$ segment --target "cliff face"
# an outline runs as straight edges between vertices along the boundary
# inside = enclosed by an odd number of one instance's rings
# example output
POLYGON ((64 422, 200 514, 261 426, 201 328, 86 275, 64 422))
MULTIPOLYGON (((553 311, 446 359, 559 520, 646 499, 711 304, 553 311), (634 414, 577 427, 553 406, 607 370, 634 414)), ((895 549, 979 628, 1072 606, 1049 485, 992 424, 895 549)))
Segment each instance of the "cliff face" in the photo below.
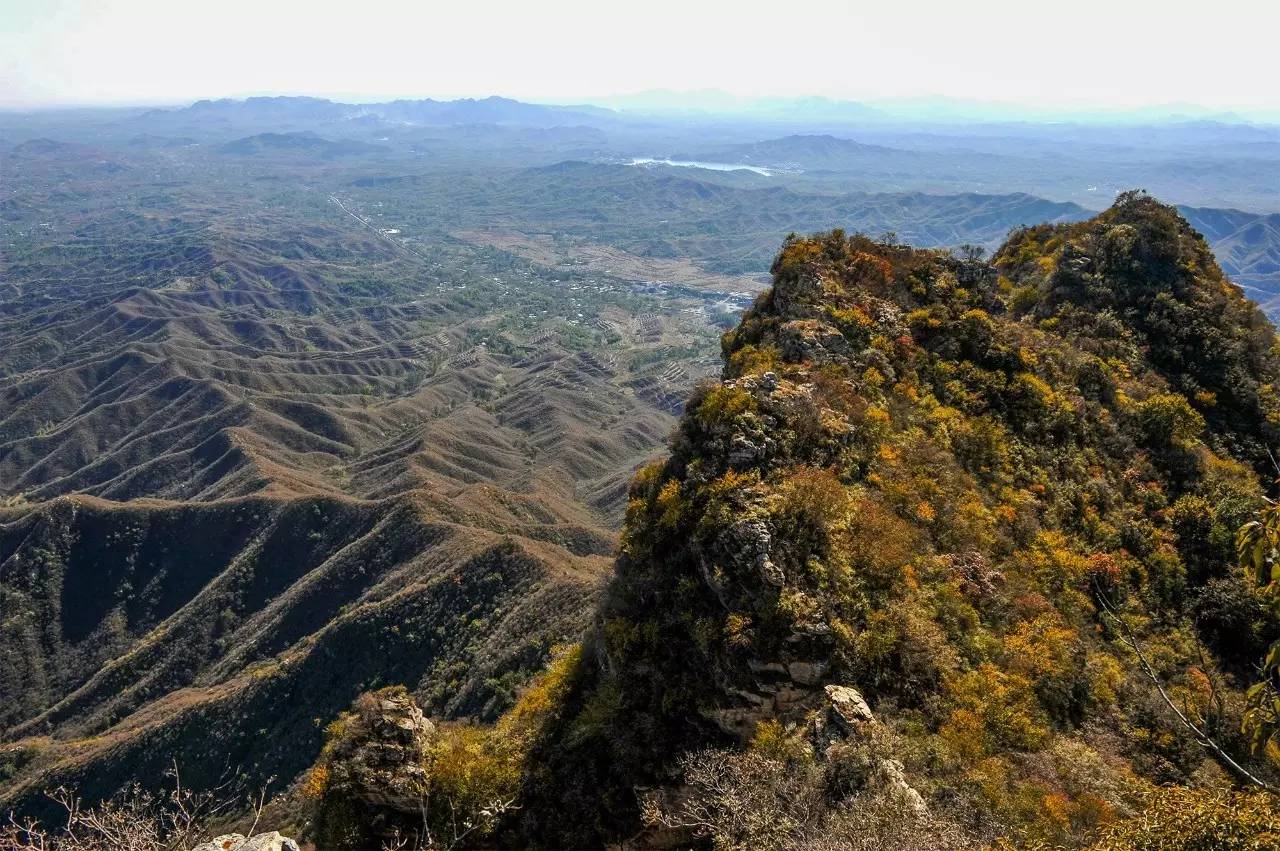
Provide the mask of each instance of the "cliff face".
POLYGON ((1278 627, 1253 600, 1233 567, 1232 534, 1262 502, 1261 478, 1280 418, 1274 330, 1218 269, 1203 241, 1172 209, 1133 193, 1090 222, 1017 231, 991 263, 833 234, 787 240, 773 267, 774 284, 724 339, 725 377, 691 397, 668 459, 643 470, 633 482, 617 573, 592 643, 596 662, 535 774, 543 795, 602 815, 568 832, 528 808, 532 828, 565 840, 635 828, 633 786, 666 786, 649 809, 650 823, 686 827, 671 789, 701 789, 682 754, 709 747, 736 747, 823 767, 831 813, 842 796, 887 787, 901 803, 953 819, 971 838, 1001 834, 1073 842, 1133 811, 1153 783, 1217 786, 1233 780, 1180 725, 1137 660, 1135 644, 1151 662, 1156 678, 1194 721, 1247 763, 1239 734, 1240 691, 1252 662, 1278 627), (837 740, 861 753, 853 769, 830 756, 837 740))

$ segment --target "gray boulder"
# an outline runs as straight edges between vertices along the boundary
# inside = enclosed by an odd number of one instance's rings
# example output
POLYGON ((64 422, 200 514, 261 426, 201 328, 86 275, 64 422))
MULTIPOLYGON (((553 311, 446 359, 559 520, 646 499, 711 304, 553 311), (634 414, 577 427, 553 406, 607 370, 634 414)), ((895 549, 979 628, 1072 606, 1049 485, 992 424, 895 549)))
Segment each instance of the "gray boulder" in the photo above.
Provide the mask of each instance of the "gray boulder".
POLYGON ((241 847, 245 840, 245 836, 238 834, 225 834, 216 837, 213 839, 196 847, 191 851, 232 851, 241 847))
POLYGON ((228 834, 219 836, 210 841, 196 847, 191 851, 299 851, 299 845, 292 839, 284 836, 277 832, 273 832, 257 834, 247 838, 239 834, 228 834))
POLYGON ((847 734, 855 734, 866 724, 873 723, 875 719, 867 703, 858 690, 852 687, 837 685, 827 685, 825 689, 832 719, 847 734))

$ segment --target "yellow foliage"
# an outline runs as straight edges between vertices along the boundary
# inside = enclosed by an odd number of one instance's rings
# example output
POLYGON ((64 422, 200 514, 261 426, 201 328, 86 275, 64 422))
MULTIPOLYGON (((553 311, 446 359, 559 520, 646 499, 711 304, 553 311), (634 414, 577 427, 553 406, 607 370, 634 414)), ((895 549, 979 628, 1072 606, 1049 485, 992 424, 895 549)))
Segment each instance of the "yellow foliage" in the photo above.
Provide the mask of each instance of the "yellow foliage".
POLYGON ((869 429, 878 433, 884 430, 891 423, 891 418, 888 412, 882 408, 878 407, 868 407, 863 416, 864 425, 869 429))
POLYGON ((667 528, 673 528, 678 525, 683 511, 683 502, 680 492, 680 484, 676 479, 667 481, 660 491, 655 501, 655 506, 657 513, 659 526, 667 528))
POLYGON ((876 500, 863 498, 855 501, 849 509, 847 522, 836 534, 832 547, 858 576, 873 588, 886 589, 892 588, 902 580, 905 568, 914 556, 917 533, 911 526, 876 500))
POLYGON ((447 802, 450 809, 469 819, 496 801, 512 798, 518 789, 523 766, 520 760, 513 758, 513 750, 508 744, 488 735, 485 729, 468 725, 454 725, 439 729, 428 751, 425 762, 429 788, 426 799, 447 802))
POLYGON ((1118 690, 1124 679, 1124 671, 1119 662, 1106 653, 1090 653, 1087 658, 1086 670, 1089 682, 1089 696, 1093 703, 1101 707, 1107 707, 1116 703, 1118 690))
POLYGON ((1175 393, 1164 393, 1151 396, 1134 406, 1134 412, 1149 441, 1160 444, 1186 445, 1196 440, 1205 428, 1205 421, 1202 415, 1191 406, 1183 395, 1175 393))
POLYGON ((300 787, 301 794, 309 800, 316 801, 323 797, 328 788, 330 770, 326 763, 318 763, 306 772, 300 787))
POLYGON ((1013 632, 1004 638, 1004 651, 1008 660, 1008 669, 1033 681, 1067 676, 1074 664, 1074 653, 1078 639, 1075 632, 1062 623, 1061 618, 1056 611, 1042 614, 1031 620, 1020 623, 1013 632))
POLYGON ((1195 849, 1199 851, 1273 851, 1280 846, 1280 799, 1268 792, 1239 792, 1192 789, 1174 786, 1158 788, 1147 795, 1143 811, 1135 818, 1120 820, 1105 830, 1092 848, 1096 851, 1165 851, 1169 849, 1195 849))
POLYGON ((709 391, 703 399, 696 412, 697 419, 707 428, 726 424, 746 413, 754 411, 756 407, 755 401, 749 393, 737 387, 721 384, 709 391))
POLYGON ((1076 550, 1071 540, 1056 530, 1038 533, 1030 550, 1024 551, 1025 565, 1038 588, 1051 592, 1079 586, 1089 570, 1089 560, 1076 550))
POLYGON ((526 747, 548 722, 563 708, 574 680, 581 668, 583 651, 581 644, 574 644, 560 651, 544 671, 521 693, 513 707, 499 719, 496 725, 497 737, 526 747))
POLYGON ((1217 404, 1217 398, 1215 393, 1207 390, 1199 390, 1194 394, 1194 398, 1197 404, 1202 407, 1211 407, 1217 404))
POLYGON ((776 347, 768 345, 759 347, 749 344, 743 346, 732 354, 729 359, 730 368, 732 373, 741 376, 756 375, 777 369, 780 362, 780 353, 776 347))
POLYGON ((839 323, 860 328, 871 328, 874 324, 873 320, 858 306, 852 306, 845 308, 831 308, 828 313, 839 323))
POLYGON ((1013 378, 1013 385, 1022 391, 1026 397, 1036 406, 1048 408, 1054 401, 1055 394, 1052 388, 1042 379, 1030 372, 1020 372, 1013 378))
POLYGON ((984 721, 977 713, 967 709, 956 709, 951 714, 939 730, 939 735, 948 748, 963 764, 975 764, 988 754, 990 746, 984 721))
POLYGON ((828 468, 798 467, 777 487, 780 501, 780 513, 793 517, 802 518, 812 525, 824 527, 842 517, 846 510, 849 502, 848 494, 838 478, 828 468))
MULTIPOLYGON (((1032 682, 1024 676, 1003 671, 994 665, 987 663, 950 681, 951 699, 957 711, 966 710, 981 719, 984 741, 988 750, 998 747, 1019 750, 1036 750, 1044 744, 1050 732, 1034 692, 1032 682)), ((966 726, 972 722, 965 720, 966 726)))
POLYGON ((737 612, 733 612, 726 616, 725 627, 725 637, 730 646, 737 647, 749 647, 752 639, 751 628, 752 621, 750 617, 737 612))
POLYGON ((749 746, 752 752, 765 758, 785 762, 792 762, 810 757, 812 753, 800 737, 789 736, 780 722, 776 719, 767 719, 758 723, 749 746))

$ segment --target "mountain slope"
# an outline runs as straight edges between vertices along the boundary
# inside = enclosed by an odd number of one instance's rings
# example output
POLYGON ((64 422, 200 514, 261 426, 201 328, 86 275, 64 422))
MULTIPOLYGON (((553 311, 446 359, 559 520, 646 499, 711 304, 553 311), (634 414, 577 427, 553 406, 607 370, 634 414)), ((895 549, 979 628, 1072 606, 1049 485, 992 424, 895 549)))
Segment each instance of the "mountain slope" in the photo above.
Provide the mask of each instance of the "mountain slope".
POLYGON ((1280 422, 1274 330, 1218 269, 1204 243, 1173 209, 1133 193, 1093 220, 1018 230, 990 265, 834 233, 787 242, 774 265, 774 285, 724 340, 725 379, 691 398, 668 460, 643 470, 634 481, 616 574, 577 691, 533 768, 524 828, 551 843, 588 844, 639 828, 632 789, 651 786, 650 840, 664 844, 695 832, 726 842, 864 847, 896 847, 911 820, 928 819, 939 848, 987 842, 998 835, 1074 845, 1135 813, 1157 782, 1212 789, 1247 779, 1209 756, 1169 710, 1134 655, 1140 647, 1172 697, 1257 775, 1276 774, 1249 754, 1238 732, 1241 690, 1265 641, 1280 629, 1252 599, 1234 568, 1232 533, 1261 504, 1266 456, 1280 422), (550 817, 557 810, 587 813, 578 824, 550 817), (753 820, 789 832, 745 834, 753 820), (898 814, 892 823, 868 821, 884 805, 898 814))
POLYGON ((447 501, 420 493, 387 500, 247 498, 203 503, 111 503, 80 496, 0 513, 0 588, 6 614, 0 637, 0 692, 7 696, 0 718, 5 779, 0 804, 38 812, 46 803, 40 793, 65 782, 93 801, 137 780, 153 781, 175 760, 191 786, 210 789, 229 768, 252 785, 287 783, 315 757, 321 733, 314 720, 332 717, 362 691, 386 682, 408 683, 438 715, 495 715, 554 646, 585 627, 613 544, 609 535, 546 516, 538 501, 484 489, 447 501))
POLYGON ((1233 282, 1240 286, 1268 312, 1275 313, 1280 297, 1280 214, 1264 215, 1233 210, 1183 207, 1179 210, 1210 242, 1217 260, 1230 275, 1233 282))

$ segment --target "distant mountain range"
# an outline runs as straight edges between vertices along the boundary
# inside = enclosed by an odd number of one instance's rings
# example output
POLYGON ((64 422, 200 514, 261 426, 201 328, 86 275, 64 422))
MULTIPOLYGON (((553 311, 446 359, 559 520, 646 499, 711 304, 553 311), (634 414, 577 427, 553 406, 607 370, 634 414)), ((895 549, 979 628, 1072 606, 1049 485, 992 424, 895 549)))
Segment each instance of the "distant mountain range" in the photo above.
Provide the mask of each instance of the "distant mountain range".
POLYGON ((920 154, 886 146, 863 143, 827 134, 802 134, 780 138, 729 146, 700 153, 690 159, 736 163, 770 165, 802 164, 805 168, 847 168, 869 159, 880 161, 899 158, 920 159, 920 154))
POLYGON ((196 120, 206 125, 210 120, 228 122, 261 122, 278 126, 294 122, 325 122, 355 120, 415 125, 510 124, 546 127, 598 122, 615 115, 609 110, 593 106, 565 106, 533 104, 495 96, 481 99, 437 100, 397 100, 384 103, 352 104, 311 97, 254 97, 243 100, 224 99, 199 101, 186 108, 152 110, 142 115, 143 119, 178 122, 196 120))
POLYGON ((931 95, 855 100, 817 96, 741 96, 718 90, 679 91, 667 90, 648 90, 639 92, 595 99, 593 103, 629 112, 656 114, 712 114, 786 119, 800 117, 810 121, 835 119, 888 122, 929 122, 946 123, 1043 121, 1083 123, 1139 124, 1206 120, 1236 123, 1249 121, 1280 122, 1280 112, 1258 109, 1245 114, 1214 109, 1191 103, 1167 103, 1129 109, 1084 109, 998 101, 987 101, 931 95))
POLYGON ((874 126, 906 123, 963 124, 1038 122, 1065 122, 1081 125, 1161 126, 1182 125, 1248 126, 1252 122, 1280 122, 1280 115, 1242 116, 1184 104, 1129 111, 1078 112, 1028 109, 1023 106, 962 101, 945 98, 909 98, 869 103, 814 96, 746 98, 720 92, 680 93, 656 91, 603 99, 593 103, 563 104, 532 103, 499 96, 450 100, 404 99, 373 103, 352 103, 307 96, 263 96, 241 99, 200 100, 187 107, 149 110, 146 118, 288 122, 322 122, 365 118, 394 123, 437 125, 483 123, 549 126, 625 121, 647 116, 695 116, 778 124, 843 126, 853 124, 874 126))

